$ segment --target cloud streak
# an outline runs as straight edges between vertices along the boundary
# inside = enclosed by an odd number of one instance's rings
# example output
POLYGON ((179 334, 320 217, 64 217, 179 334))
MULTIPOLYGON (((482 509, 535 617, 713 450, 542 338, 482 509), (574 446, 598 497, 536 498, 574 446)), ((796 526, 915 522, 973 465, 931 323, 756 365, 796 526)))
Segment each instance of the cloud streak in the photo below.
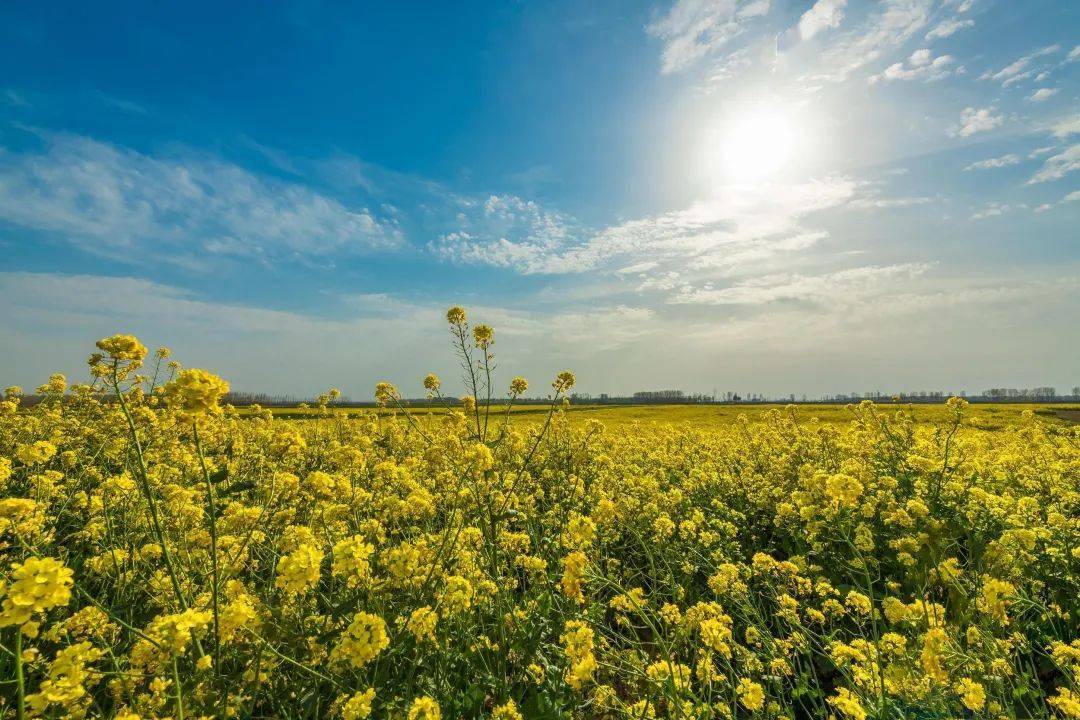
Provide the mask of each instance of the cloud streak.
POLYGON ((744 32, 750 21, 767 13, 771 6, 771 0, 678 0, 666 14, 648 26, 648 32, 664 42, 662 54, 662 72, 673 73, 686 68, 726 45, 744 32))
POLYGON ((194 262, 213 256, 265 261, 384 251, 398 247, 403 240, 393 221, 379 218, 367 208, 350 208, 307 187, 260 176, 223 160, 202 156, 159 157, 76 135, 40 132, 44 147, 37 151, 19 152, 0 150, 0 219, 29 230, 57 234, 89 251, 134 261, 147 257, 166 262, 194 262))

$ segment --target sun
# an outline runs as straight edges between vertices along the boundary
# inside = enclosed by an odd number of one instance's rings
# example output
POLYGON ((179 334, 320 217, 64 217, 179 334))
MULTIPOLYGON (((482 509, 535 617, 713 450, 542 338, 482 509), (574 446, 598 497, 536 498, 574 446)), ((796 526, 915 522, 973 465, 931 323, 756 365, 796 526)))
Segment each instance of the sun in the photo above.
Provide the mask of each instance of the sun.
POLYGON ((712 153, 724 182, 748 182, 765 181, 782 172, 793 160, 797 147, 795 124, 781 107, 767 105, 743 108, 720 124, 714 137, 717 147, 712 153))
POLYGON ((820 143, 813 140, 821 134, 817 130, 817 114, 804 103, 793 103, 765 93, 758 93, 748 98, 730 99, 712 113, 696 160, 708 181, 715 189, 730 185, 766 185, 799 173, 809 167, 822 150, 820 143))

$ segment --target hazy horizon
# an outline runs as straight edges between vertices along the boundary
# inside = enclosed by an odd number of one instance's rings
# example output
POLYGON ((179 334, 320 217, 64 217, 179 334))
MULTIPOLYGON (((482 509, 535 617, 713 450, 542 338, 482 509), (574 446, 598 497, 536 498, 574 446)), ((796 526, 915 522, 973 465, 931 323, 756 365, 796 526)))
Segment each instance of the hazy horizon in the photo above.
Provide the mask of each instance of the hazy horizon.
POLYGON ((317 2, 262 8, 258 14, 198 3, 173 8, 130 3, 64 7, 14 2, 0 13, 0 247, 6 259, 0 271, 0 384, 34 388, 56 370, 83 381, 94 340, 120 331, 169 348, 184 366, 211 368, 240 390, 310 396, 333 386, 358 401, 370 397, 375 382, 389 379, 414 398, 427 371, 442 375, 451 394, 461 391, 443 313, 453 303, 495 328, 500 386, 523 374, 537 391, 563 368, 575 371, 581 392, 618 395, 657 389, 787 395, 1054 386, 1063 394, 1080 381, 1080 4, 990 0, 613 0, 609 2, 475 3, 335 8, 317 2))

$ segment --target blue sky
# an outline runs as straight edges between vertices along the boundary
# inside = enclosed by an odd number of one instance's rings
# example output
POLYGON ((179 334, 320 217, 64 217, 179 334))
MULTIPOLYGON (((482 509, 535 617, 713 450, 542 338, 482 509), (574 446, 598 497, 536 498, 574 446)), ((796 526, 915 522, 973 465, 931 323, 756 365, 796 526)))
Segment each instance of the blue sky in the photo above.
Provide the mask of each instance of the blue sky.
POLYGON ((0 381, 33 387, 53 369, 84 377, 79 362, 104 333, 135 332, 149 344, 168 344, 185 364, 216 369, 240 389, 311 393, 333 385, 361 399, 378 379, 390 379, 409 391, 429 369, 453 375, 440 315, 457 302, 495 326, 501 365, 538 383, 566 366, 578 371, 584 391, 618 393, 667 387, 786 394, 1080 384, 1080 91, 1080 4, 991 0, 670 0, 610 2, 353 4, 317 3, 55 5, 11 2, 0 10, 0 333, 0 381))

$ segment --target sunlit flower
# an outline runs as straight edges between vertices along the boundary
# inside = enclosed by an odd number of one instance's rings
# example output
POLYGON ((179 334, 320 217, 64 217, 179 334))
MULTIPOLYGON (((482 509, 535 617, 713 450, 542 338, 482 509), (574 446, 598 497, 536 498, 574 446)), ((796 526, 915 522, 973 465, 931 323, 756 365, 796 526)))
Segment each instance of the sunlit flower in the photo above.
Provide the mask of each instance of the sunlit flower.
POLYGON ((52 608, 65 605, 70 601, 73 571, 54 558, 40 558, 30 557, 24 563, 12 565, 11 581, 5 590, 0 613, 0 627, 15 625, 22 625, 30 621, 35 614, 43 613, 52 608))

